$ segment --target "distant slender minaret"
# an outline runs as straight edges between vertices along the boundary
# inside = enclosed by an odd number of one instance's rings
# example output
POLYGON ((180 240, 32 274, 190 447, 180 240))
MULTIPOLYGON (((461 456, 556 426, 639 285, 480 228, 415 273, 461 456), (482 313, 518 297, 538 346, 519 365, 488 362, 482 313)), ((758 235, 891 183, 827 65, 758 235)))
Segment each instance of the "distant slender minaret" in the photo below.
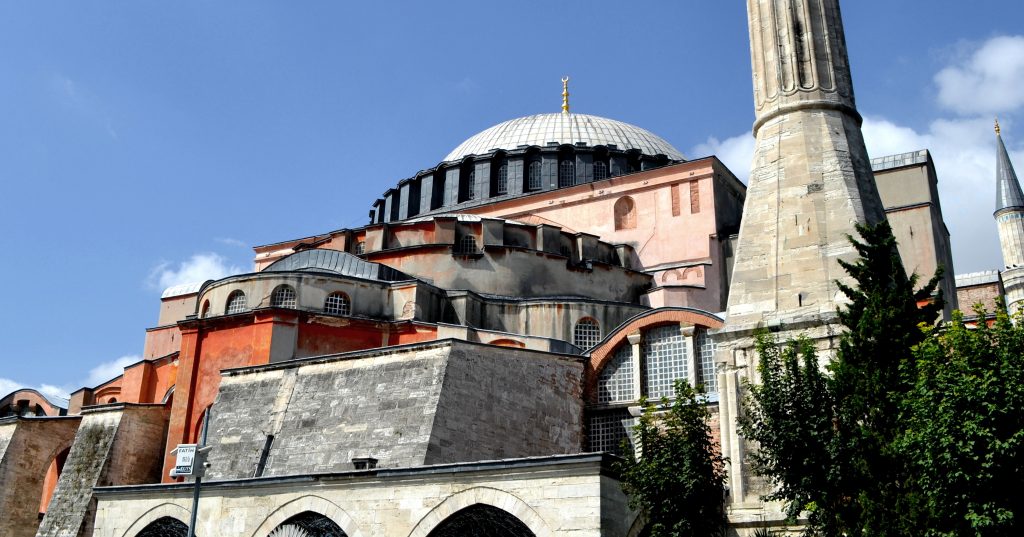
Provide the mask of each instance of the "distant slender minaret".
POLYGON ((1001 129, 997 119, 995 126, 997 141, 996 208, 994 214, 998 229, 1002 254, 1005 268, 1002 274, 1008 310, 1012 315, 1024 305, 1024 194, 1019 183, 1001 135, 1001 129))
POLYGON ((857 236, 854 224, 882 222, 884 214, 860 128, 862 120, 856 108, 838 0, 747 0, 754 90, 756 149, 743 212, 728 300, 726 324, 715 336, 723 390, 720 402, 723 454, 730 458, 730 514, 734 521, 781 518, 778 506, 762 505, 758 496, 771 491, 766 484, 749 476, 743 440, 736 432, 742 378, 751 376, 757 360, 753 350, 753 334, 759 327, 774 330, 782 338, 808 336, 826 356, 838 345, 837 307, 848 300, 835 282, 854 283, 837 261, 855 259, 857 255, 846 236, 857 236))

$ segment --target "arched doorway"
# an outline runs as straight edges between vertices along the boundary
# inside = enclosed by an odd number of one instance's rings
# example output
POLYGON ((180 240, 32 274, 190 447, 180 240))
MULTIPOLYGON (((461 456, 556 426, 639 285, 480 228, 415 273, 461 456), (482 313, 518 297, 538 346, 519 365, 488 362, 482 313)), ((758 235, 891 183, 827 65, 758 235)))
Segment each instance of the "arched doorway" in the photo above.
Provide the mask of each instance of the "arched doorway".
POLYGON ((430 532, 429 537, 461 537, 468 536, 491 537, 535 537, 534 533, 520 520, 511 514, 499 508, 484 504, 474 504, 460 510, 451 515, 430 532))
POLYGON ((150 523, 140 532, 135 537, 186 537, 188 532, 188 526, 183 522, 171 517, 162 517, 150 523))
POLYGON ((272 530, 267 537, 347 537, 346 533, 332 520, 318 513, 307 511, 291 517, 272 530))

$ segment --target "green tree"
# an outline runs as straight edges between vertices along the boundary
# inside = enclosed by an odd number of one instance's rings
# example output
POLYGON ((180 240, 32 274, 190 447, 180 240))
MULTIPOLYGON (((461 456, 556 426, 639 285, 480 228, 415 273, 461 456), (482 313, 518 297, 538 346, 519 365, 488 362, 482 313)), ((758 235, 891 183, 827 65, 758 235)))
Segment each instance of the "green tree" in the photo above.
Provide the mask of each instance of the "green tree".
POLYGON ((757 335, 756 349, 761 360, 758 367, 761 383, 748 384, 744 402, 745 413, 739 419, 740 433, 762 447, 749 454, 754 471, 765 477, 775 490, 764 499, 784 502, 789 520, 794 521, 803 513, 808 517, 808 529, 828 535, 837 535, 841 533, 835 514, 844 497, 834 488, 832 473, 836 467, 831 449, 834 439, 833 409, 834 403, 827 379, 820 366, 812 343, 804 338, 780 346, 767 332, 757 335))
POLYGON ((709 423, 710 415, 706 401, 684 379, 675 382, 675 400, 662 399, 659 406, 643 400, 643 412, 634 430, 634 438, 639 447, 639 456, 627 449, 627 460, 617 466, 624 491, 630 495, 631 506, 644 514, 649 522, 646 531, 650 537, 676 536, 707 537, 723 535, 726 524, 724 502, 725 480, 724 459, 712 437, 709 423))
POLYGON ((925 338, 921 325, 934 325, 944 305, 941 289, 937 291, 942 269, 922 288, 916 289, 917 275, 907 276, 898 253, 895 239, 887 222, 873 226, 857 226, 864 243, 849 238, 861 257, 854 263, 839 262, 857 284, 856 288, 840 284, 841 289, 852 302, 838 313, 845 329, 835 361, 830 364, 830 388, 835 401, 836 432, 832 452, 835 463, 833 474, 836 487, 848 500, 835 513, 852 534, 877 536, 920 535, 914 516, 917 499, 907 487, 908 470, 895 447, 902 434, 900 410, 903 399, 913 386, 916 376, 913 348, 925 338))
POLYGON ((913 473, 913 487, 921 493, 925 517, 920 535, 948 537, 961 536, 996 537, 1021 535, 1024 531, 1024 445, 1024 328, 1013 323, 1001 307, 991 328, 983 323, 976 329, 966 327, 958 311, 946 330, 932 330, 915 351, 918 373, 912 392, 904 399, 905 433, 901 451, 913 473))
POLYGON ((837 314, 845 328, 836 357, 828 366, 830 375, 820 375, 812 345, 804 340, 791 343, 782 352, 768 340, 761 338, 759 371, 766 384, 760 387, 748 385, 742 433, 759 445, 752 457, 755 469, 777 488, 769 498, 783 501, 790 516, 808 513, 807 535, 851 535, 894 536, 917 534, 914 517, 917 500, 906 488, 910 472, 901 462, 896 446, 902 435, 899 415, 904 395, 910 391, 916 377, 912 349, 925 337, 918 325, 934 323, 943 304, 941 293, 936 293, 939 274, 917 291, 917 277, 905 275, 891 230, 886 222, 873 226, 857 226, 863 242, 849 238, 861 257, 853 263, 840 262, 857 286, 839 285, 851 302, 837 314))

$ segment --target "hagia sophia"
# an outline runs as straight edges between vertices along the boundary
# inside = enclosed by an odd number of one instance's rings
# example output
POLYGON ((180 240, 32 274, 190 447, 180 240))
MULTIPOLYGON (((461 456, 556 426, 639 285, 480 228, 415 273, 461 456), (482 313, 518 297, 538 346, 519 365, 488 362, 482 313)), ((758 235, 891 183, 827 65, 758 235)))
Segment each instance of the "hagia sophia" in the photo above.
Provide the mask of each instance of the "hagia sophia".
POLYGON ((847 280, 837 262, 855 255, 846 239, 856 223, 890 221, 907 271, 928 275, 943 266, 947 311, 1005 296, 1012 310, 1024 299, 1024 197, 997 127, 998 191, 993 228, 1003 247, 1004 270, 956 276, 936 184, 940 175, 926 149, 869 159, 860 130, 838 0, 749 0, 757 148, 748 186, 714 156, 689 158, 659 136, 635 125, 572 111, 568 77, 562 81, 562 109, 509 120, 469 137, 437 163, 400 180, 380 178, 387 191, 369 203, 368 224, 255 247, 253 272, 166 289, 139 361, 109 381, 73 392, 69 401, 56 401, 29 389, 0 398, 0 537, 184 537, 193 516, 195 535, 260 537, 643 536, 647 520, 630 507, 613 465, 630 442, 641 398, 673 397, 673 382, 683 378, 703 391, 727 466, 730 534, 739 537, 783 518, 778 506, 760 501, 765 488, 745 463, 745 444, 735 428, 743 381, 752 377, 752 333, 758 329, 808 336, 827 354, 839 343, 835 310, 846 301, 835 282, 847 280), (197 512, 192 513, 193 479, 173 476, 175 447, 186 443, 211 447, 197 512))

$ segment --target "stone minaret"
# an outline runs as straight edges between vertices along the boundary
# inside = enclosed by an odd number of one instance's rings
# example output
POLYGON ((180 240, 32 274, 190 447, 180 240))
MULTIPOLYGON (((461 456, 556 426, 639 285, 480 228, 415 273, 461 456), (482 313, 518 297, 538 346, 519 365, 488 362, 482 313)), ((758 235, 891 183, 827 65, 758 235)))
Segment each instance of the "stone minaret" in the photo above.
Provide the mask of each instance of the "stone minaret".
POLYGON ((994 215, 998 229, 1004 265, 1002 275, 1006 296, 1006 304, 1011 314, 1019 310, 1024 304, 1024 197, 1001 135, 1000 125, 996 122, 997 148, 997 184, 996 209, 994 215))
POLYGON ((756 147, 736 252, 725 326, 716 336, 723 391, 720 403, 723 450, 730 459, 730 514, 736 522, 774 519, 782 515, 771 506, 762 506, 757 497, 768 491, 747 473, 743 440, 735 433, 735 417, 738 411, 740 379, 751 375, 756 363, 751 336, 761 326, 779 333, 780 339, 805 334, 827 355, 839 344, 836 308, 847 300, 834 281, 852 282, 837 262, 857 257, 846 235, 856 236, 855 224, 881 222, 884 214, 860 128, 862 120, 856 108, 838 0, 747 0, 749 21, 756 120, 753 127, 756 147))

